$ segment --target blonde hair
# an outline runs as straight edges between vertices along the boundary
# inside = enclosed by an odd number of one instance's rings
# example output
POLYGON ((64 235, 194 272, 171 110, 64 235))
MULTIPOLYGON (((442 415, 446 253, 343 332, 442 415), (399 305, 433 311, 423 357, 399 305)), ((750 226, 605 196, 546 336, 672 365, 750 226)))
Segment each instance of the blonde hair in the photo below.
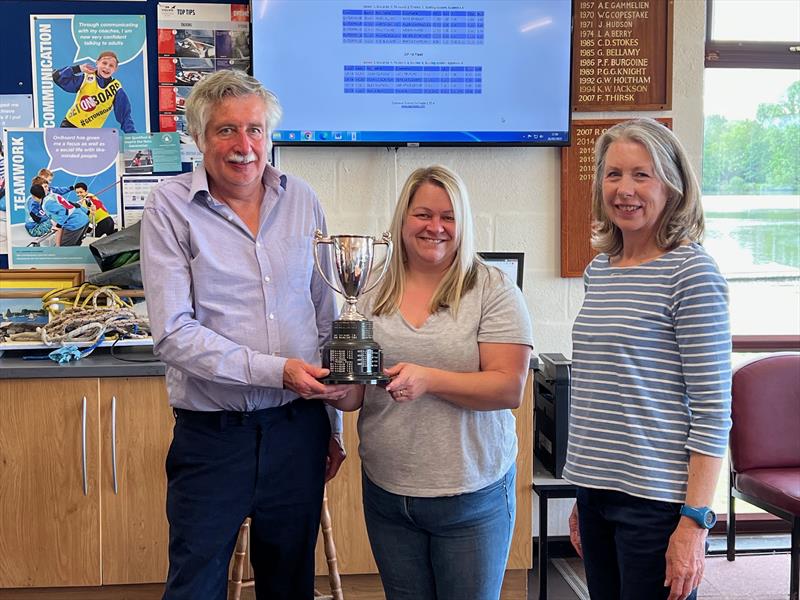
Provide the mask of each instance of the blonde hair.
POLYGON ((456 315, 461 298, 475 285, 478 265, 482 263, 475 253, 474 243, 473 220, 466 188, 461 178, 446 166, 433 165, 428 167, 416 169, 407 179, 401 191, 390 226, 390 231, 395 247, 386 276, 379 289, 373 308, 374 315, 390 314, 398 310, 404 291, 406 274, 407 256, 402 236, 403 228, 416 192, 422 184, 429 183, 444 189, 452 203, 455 223, 455 241, 456 250, 454 258, 434 293, 429 306, 430 313, 434 313, 441 309, 450 308, 456 315))
POLYGON ((46 168, 41 168, 37 174, 37 176, 45 178, 51 178, 54 176, 53 172, 46 168))
POLYGON ((592 247, 613 257, 621 254, 623 247, 622 233, 605 212, 603 201, 603 183, 606 155, 611 144, 617 141, 628 141, 641 144, 649 154, 656 176, 667 188, 667 201, 656 230, 655 241, 660 250, 672 250, 685 240, 701 242, 704 235, 704 218, 700 198, 700 187, 685 150, 673 132, 661 123, 649 118, 636 118, 613 126, 598 139, 595 146, 595 169, 592 198, 592 216, 593 222, 592 247))
POLYGON ((31 184, 34 185, 49 184, 47 177, 41 175, 37 175, 31 180, 31 184))

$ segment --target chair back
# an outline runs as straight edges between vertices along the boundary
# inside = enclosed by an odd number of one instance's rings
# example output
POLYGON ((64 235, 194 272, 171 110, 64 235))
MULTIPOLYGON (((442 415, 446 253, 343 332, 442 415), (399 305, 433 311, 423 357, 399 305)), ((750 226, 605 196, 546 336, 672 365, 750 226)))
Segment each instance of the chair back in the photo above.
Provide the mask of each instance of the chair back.
POLYGON ((730 437, 730 453, 733 472, 738 473, 757 468, 800 468, 800 353, 781 353, 753 360, 740 366, 734 371, 732 386, 732 418, 733 424, 730 437))

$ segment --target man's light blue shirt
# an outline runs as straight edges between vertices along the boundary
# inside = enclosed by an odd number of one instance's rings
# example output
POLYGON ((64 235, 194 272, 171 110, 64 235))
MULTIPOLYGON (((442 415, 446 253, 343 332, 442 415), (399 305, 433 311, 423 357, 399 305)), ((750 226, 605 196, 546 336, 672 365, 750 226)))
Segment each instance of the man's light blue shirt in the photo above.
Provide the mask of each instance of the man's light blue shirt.
MULTIPOLYGON (((262 179, 265 191, 261 206, 258 233, 256 237, 229 206, 211 197, 206 171, 201 165, 195 171, 170 178, 154 189, 147 199, 141 225, 141 262, 155 353, 168 365, 166 374, 170 402, 173 407, 197 411, 250 411, 282 405, 298 397, 296 393, 283 389, 283 370, 287 358, 298 358, 315 365, 320 365, 320 347, 328 340, 336 310, 333 293, 314 268, 312 242, 315 229, 325 230, 325 220, 321 205, 308 183, 267 166, 262 179)), ((340 431, 339 417, 329 408, 334 430, 340 431)))

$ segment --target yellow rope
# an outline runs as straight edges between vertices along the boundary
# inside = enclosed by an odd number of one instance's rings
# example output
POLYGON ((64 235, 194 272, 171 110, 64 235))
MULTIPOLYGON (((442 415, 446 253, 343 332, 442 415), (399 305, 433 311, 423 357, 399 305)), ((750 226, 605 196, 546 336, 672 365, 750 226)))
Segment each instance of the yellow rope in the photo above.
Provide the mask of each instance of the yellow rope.
POLYGON ((98 308, 98 300, 106 297, 106 305, 133 308, 133 301, 122 299, 116 291, 122 289, 116 286, 104 286, 100 287, 85 283, 83 285, 69 288, 64 288, 48 292, 42 298, 43 307, 52 315, 56 315, 69 307, 76 308, 85 308, 90 305, 98 308))

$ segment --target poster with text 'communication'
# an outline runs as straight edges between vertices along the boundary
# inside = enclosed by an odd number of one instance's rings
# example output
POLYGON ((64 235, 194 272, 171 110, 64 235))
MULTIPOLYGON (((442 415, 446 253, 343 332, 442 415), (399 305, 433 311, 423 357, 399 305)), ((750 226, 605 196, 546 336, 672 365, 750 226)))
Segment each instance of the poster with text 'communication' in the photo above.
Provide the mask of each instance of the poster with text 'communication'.
POLYGON ((32 15, 30 20, 32 45, 31 49, 36 126, 88 129, 107 128, 119 129, 124 133, 149 132, 149 104, 148 100, 145 15, 32 15))

